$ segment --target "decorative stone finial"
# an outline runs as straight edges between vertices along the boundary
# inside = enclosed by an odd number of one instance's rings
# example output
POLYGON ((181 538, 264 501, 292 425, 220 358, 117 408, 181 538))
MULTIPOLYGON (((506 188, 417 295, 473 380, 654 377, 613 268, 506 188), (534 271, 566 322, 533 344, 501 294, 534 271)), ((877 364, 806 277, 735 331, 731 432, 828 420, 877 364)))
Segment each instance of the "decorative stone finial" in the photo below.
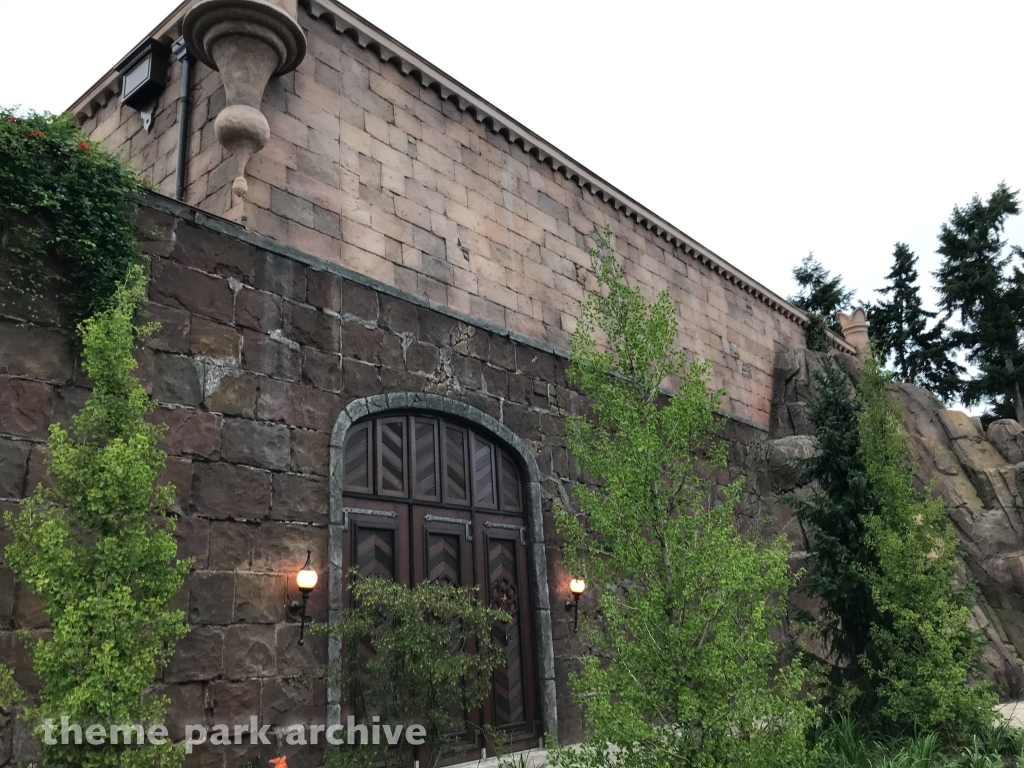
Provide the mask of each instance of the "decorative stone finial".
POLYGON ((296 68, 306 54, 306 39, 295 18, 295 3, 287 0, 274 4, 261 0, 202 0, 187 13, 183 21, 183 35, 188 49, 195 57, 220 73, 225 88, 226 106, 215 119, 215 130, 218 140, 230 152, 236 163, 237 174, 232 185, 232 194, 241 201, 247 194, 245 169, 249 159, 266 145, 270 135, 269 123, 260 108, 264 91, 271 77, 283 74, 296 68))
POLYGON ((844 339, 854 348, 858 359, 863 360, 867 357, 870 348, 866 312, 864 308, 858 307, 849 315, 842 312, 837 312, 837 318, 840 325, 844 339))

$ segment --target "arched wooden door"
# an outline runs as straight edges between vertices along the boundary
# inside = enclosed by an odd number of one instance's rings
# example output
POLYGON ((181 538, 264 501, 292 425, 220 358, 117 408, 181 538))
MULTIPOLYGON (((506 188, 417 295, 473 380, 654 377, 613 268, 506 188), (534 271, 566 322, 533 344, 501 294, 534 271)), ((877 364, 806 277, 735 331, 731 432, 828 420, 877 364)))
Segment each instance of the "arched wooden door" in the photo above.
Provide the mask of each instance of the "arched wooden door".
POLYGON ((491 694, 479 712, 470 714, 466 737, 467 753, 452 761, 472 758, 484 743, 481 735, 487 726, 503 731, 513 748, 536 746, 540 731, 533 651, 526 539, 526 500, 522 476, 516 460, 507 450, 465 424, 419 414, 385 414, 353 424, 346 435, 343 458, 343 551, 346 595, 350 568, 356 568, 360 577, 379 576, 412 585, 426 579, 479 587, 481 598, 513 615, 510 625, 495 627, 493 636, 504 649, 508 664, 494 674, 491 694))

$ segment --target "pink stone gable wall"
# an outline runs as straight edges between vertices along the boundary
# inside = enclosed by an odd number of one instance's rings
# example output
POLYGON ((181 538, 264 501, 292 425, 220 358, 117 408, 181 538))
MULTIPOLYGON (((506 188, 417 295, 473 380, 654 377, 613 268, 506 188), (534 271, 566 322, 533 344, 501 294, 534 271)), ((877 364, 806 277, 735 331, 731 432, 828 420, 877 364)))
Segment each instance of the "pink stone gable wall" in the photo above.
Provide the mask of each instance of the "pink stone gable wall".
MULTIPOLYGON (((587 251, 596 230, 611 225, 617 254, 624 259, 629 279, 654 294, 667 286, 681 308, 680 344, 696 356, 713 360, 713 385, 728 392, 723 407, 732 414, 768 426, 774 352, 780 346, 803 347, 804 333, 797 320, 768 304, 527 152, 415 78, 347 35, 300 7, 298 18, 308 37, 309 53, 298 69, 269 83, 262 107, 273 132, 268 146, 250 161, 246 224, 255 232, 517 332, 564 349, 587 291, 595 287, 587 251)), ((84 122, 85 130, 128 158, 166 194, 173 186, 179 65, 172 63, 172 74, 151 134, 143 132, 137 114, 113 99, 84 122)), ((198 63, 195 70, 187 202, 217 215, 229 211, 232 170, 213 133, 213 120, 224 102, 219 75, 198 63)))

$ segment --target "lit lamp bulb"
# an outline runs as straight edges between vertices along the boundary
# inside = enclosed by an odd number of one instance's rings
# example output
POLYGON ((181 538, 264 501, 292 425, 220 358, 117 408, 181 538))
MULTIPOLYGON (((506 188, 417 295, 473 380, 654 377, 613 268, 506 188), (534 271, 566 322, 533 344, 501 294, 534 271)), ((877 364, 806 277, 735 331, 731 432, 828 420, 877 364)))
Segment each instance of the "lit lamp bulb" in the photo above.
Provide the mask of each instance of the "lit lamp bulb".
POLYGON ((578 631, 578 607, 580 598, 586 588, 586 584, 584 580, 577 578, 571 578, 569 585, 569 589, 574 598, 566 601, 565 607, 567 611, 572 611, 574 615, 574 633, 578 631))
POLYGON ((318 579, 318 573, 312 568, 311 559, 311 550, 307 550, 307 559, 304 565, 297 575, 296 582, 298 588, 302 594, 302 614, 300 626, 300 633, 298 644, 303 646, 304 642, 304 629, 306 617, 306 609, 310 593, 316 586, 318 579))

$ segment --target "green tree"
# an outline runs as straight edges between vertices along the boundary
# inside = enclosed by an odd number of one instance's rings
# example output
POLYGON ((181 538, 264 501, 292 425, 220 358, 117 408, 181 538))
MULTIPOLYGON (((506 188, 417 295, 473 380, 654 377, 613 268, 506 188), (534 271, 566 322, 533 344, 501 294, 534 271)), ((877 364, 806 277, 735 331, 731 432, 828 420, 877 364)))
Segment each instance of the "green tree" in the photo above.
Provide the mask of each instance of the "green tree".
POLYGON ((874 360, 867 360, 859 385, 865 405, 859 417, 861 442, 859 451, 877 502, 877 513, 866 519, 867 540, 879 561, 871 574, 873 600, 883 619, 871 628, 875 659, 863 660, 876 684, 884 715, 896 725, 915 732, 936 731, 950 744, 965 744, 993 722, 996 697, 988 684, 968 684, 968 676, 982 649, 981 635, 970 626, 970 596, 966 589, 955 586, 958 538, 948 519, 944 501, 930 488, 925 494, 913 487, 914 468, 900 405, 891 397, 891 381, 874 360))
POLYGON ((833 277, 811 252, 792 271, 793 277, 800 287, 799 293, 788 298, 790 302, 809 315, 822 318, 830 329, 837 333, 842 333, 835 314, 841 310, 848 310, 855 292, 846 290, 841 275, 833 277))
POLYGON ((713 493, 706 474, 725 465, 726 446, 715 439, 720 393, 707 389, 708 362, 687 364, 683 350, 676 347, 678 307, 664 290, 652 304, 626 283, 606 230, 592 253, 600 293, 589 296, 571 340, 570 379, 587 398, 594 415, 569 418, 569 441, 582 469, 598 479, 599 487, 576 486, 581 513, 578 517, 560 508, 556 520, 566 539, 565 562, 570 571, 585 578, 596 595, 600 619, 583 620, 583 631, 594 650, 571 683, 585 713, 590 735, 580 751, 561 750, 552 758, 558 766, 688 767, 693 766, 799 766, 806 757, 805 733, 814 711, 798 698, 804 675, 796 663, 785 664, 772 676, 779 648, 769 634, 779 623, 783 605, 778 598, 792 583, 783 540, 768 546, 739 537, 731 518, 741 485, 737 481, 713 493), (660 386, 670 381, 676 393, 665 399, 660 386))
POLYGON ((859 419, 863 407, 846 374, 830 357, 825 357, 820 370, 815 372, 815 387, 808 407, 819 444, 819 453, 805 461, 801 477, 817 489, 805 500, 793 498, 797 515, 811 543, 805 584, 810 594, 821 599, 820 626, 827 645, 840 661, 849 665, 847 677, 857 678, 859 661, 868 649, 871 628, 880 618, 872 596, 870 573, 877 563, 877 557, 866 540, 866 520, 876 512, 877 506, 864 463, 858 453, 861 440, 859 419))
POLYGON ((975 377, 963 383, 960 393, 965 404, 972 405, 985 401, 994 402, 999 411, 1014 413, 1017 420, 1024 423, 1024 403, 1021 396, 1021 388, 1024 381, 1024 349, 1021 341, 1024 330, 1024 275, 1020 268, 1021 251, 1018 247, 1004 253, 1006 242, 1002 237, 1007 219, 1020 211, 1016 192, 1001 183, 985 203, 977 196, 964 208, 955 207, 949 221, 941 228, 939 253, 945 258, 937 273, 940 306, 950 317, 956 316, 960 326, 951 332, 952 343, 966 351, 967 360, 979 371, 975 377))
MULTIPOLYGON (((410 589, 402 584, 374 577, 355 581, 351 587, 352 606, 339 621, 321 629, 342 641, 343 664, 328 674, 331 683, 347 691, 362 720, 371 712, 387 724, 421 724, 426 728, 427 766, 431 768, 457 748, 458 735, 472 725, 464 717, 481 705, 492 686, 492 673, 506 663, 505 653, 496 641, 502 624, 511 620, 511 615, 479 603, 475 589, 424 581, 410 589)), ((333 767, 374 765, 402 767, 412 765, 411 746, 403 737, 395 748, 344 747, 329 751, 327 764, 333 767)))
POLYGON ((952 356, 945 323, 941 321, 928 325, 939 314, 925 310, 920 296, 916 266, 917 258, 905 243, 897 243, 893 255, 893 266, 887 277, 888 285, 876 292, 888 297, 868 307, 868 320, 875 351, 881 362, 886 363, 891 359, 896 376, 904 382, 928 388, 947 402, 958 392, 963 369, 952 356))
MULTIPOLYGON (((14 540, 6 547, 6 557, 17 578, 43 597, 53 637, 31 643, 34 669, 42 682, 39 702, 25 713, 41 735, 45 720, 67 716, 72 724, 111 726, 161 722, 167 699, 147 693, 161 667, 169 660, 175 644, 186 632, 183 612, 168 609, 191 564, 177 559, 173 519, 167 515, 174 488, 155 485, 166 458, 156 447, 162 430, 143 419, 154 407, 134 375, 133 343, 151 333, 155 326, 135 326, 133 318, 143 295, 145 280, 140 266, 131 268, 128 282, 116 291, 110 308, 82 322, 83 368, 95 386, 69 432, 56 425, 50 427, 49 468, 53 491, 40 486, 21 504, 19 513, 4 515, 14 540)), ((146 768, 180 766, 184 751, 171 745, 119 746, 57 745, 43 745, 46 764, 54 768, 146 768)))

